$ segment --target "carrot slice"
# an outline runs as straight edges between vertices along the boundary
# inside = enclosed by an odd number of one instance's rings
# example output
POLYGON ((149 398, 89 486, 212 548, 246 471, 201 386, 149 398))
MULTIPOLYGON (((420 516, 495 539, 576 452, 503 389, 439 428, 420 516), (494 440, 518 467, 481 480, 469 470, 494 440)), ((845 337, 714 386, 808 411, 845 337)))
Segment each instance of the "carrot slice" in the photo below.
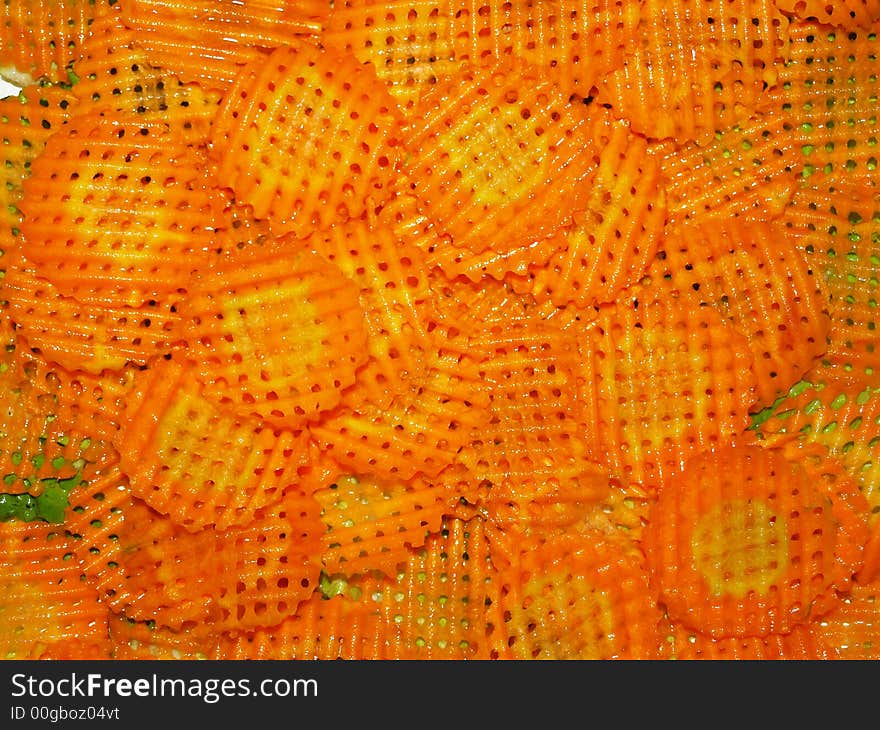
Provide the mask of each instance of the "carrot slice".
POLYGON ((644 548, 670 618, 716 639, 786 633, 832 606, 834 588, 846 589, 857 564, 866 533, 865 512, 858 514, 849 507, 857 488, 841 474, 808 463, 797 453, 742 444, 722 447, 689 460, 679 476, 663 485, 644 534, 644 548))
POLYGON ((712 307, 746 337, 753 355, 759 399, 766 404, 789 389, 825 350, 830 321, 827 315, 827 294, 819 277, 815 276, 800 252, 771 224, 734 220, 711 220, 699 225, 682 225, 669 230, 650 276, 669 289, 671 295, 712 307))
POLYGON ((213 135, 213 149, 219 161, 219 177, 230 186, 239 201, 251 205, 257 218, 267 218, 276 232, 292 231, 303 237, 315 229, 364 214, 374 197, 378 202, 391 183, 404 154, 400 142, 401 115, 396 103, 370 67, 359 64, 354 58, 304 44, 276 49, 268 58, 245 66, 226 98, 217 119, 213 135))
POLYGON ((276 625, 294 612, 298 603, 311 595, 318 581, 321 526, 316 502, 310 497, 291 490, 280 503, 258 510, 251 526, 218 531, 209 528, 195 534, 177 526, 135 499, 124 508, 124 523, 118 534, 119 550, 115 567, 107 571, 99 582, 102 599, 116 611, 136 620, 153 620, 159 625, 175 630, 190 629, 203 622, 211 623, 216 631, 276 625))
POLYGON ((880 2, 876 0, 841 0, 835 3, 824 2, 823 0, 773 0, 780 10, 799 19, 840 26, 847 30, 855 27, 869 28, 873 21, 880 19, 880 2))
POLYGON ((22 80, 43 78, 54 83, 68 81, 68 68, 79 56, 81 48, 88 36, 93 20, 110 11, 106 0, 10 0, 4 7, 3 19, 0 23, 0 66, 14 70, 22 80))
POLYGON ((719 4, 690 2, 686 0, 645 0, 641 5, 641 21, 633 35, 621 68, 612 72, 600 84, 598 100, 611 105, 623 116, 631 120, 635 130, 655 139, 671 138, 680 144, 694 140, 701 144, 709 141, 716 130, 725 128, 748 117, 758 104, 763 90, 776 82, 777 67, 783 64, 788 20, 769 0, 736 0, 719 4))
POLYGON ((877 603, 880 598, 880 583, 874 581, 862 584, 853 584, 851 590, 841 595, 841 602, 835 609, 811 624, 811 631, 817 642, 836 654, 843 660, 880 660, 880 610, 877 603))
POLYGON ((98 308, 86 306, 74 299, 61 295, 53 284, 37 276, 32 266, 21 257, 8 264, 2 286, 3 295, 8 301, 7 312, 19 333, 26 341, 32 351, 70 370, 81 370, 97 374, 106 369, 120 369, 130 362, 144 364, 151 357, 168 353, 180 345, 180 318, 173 306, 153 301, 137 308, 122 306, 111 308, 98 308))
POLYGON ((450 234, 454 245, 479 254, 491 248, 500 255, 552 233, 581 208, 589 189, 586 183, 596 171, 600 147, 612 136, 616 125, 604 108, 569 105, 567 96, 534 69, 524 65, 493 69, 468 68, 427 90, 409 119, 406 131, 406 145, 415 158, 408 177, 410 190, 425 203, 427 215, 437 222, 439 231, 450 234))
POLYGON ((756 380, 752 370, 753 358, 745 338, 711 309, 695 307, 664 297, 655 288, 634 289, 630 297, 602 310, 583 336, 582 396, 587 411, 584 417, 596 461, 608 463, 615 472, 637 482, 655 486, 669 476, 687 456, 722 443, 748 425, 748 412, 756 397, 756 380))
POLYGON ((34 163, 24 187, 22 235, 26 244, 21 250, 62 293, 87 304, 140 306, 152 300, 167 300, 186 287, 193 272, 204 265, 213 243, 212 229, 218 218, 218 198, 211 190, 202 155, 171 136, 167 123, 133 118, 108 119, 96 115, 77 116, 61 133, 51 137, 42 155, 34 163))
POLYGON ((666 217, 665 199, 657 156, 650 153, 646 142, 621 128, 616 128, 608 143, 601 151, 599 168, 591 183, 592 191, 583 211, 578 211, 571 226, 563 229, 552 237, 558 246, 547 267, 534 271, 531 292, 539 302, 548 301, 559 307, 571 302, 581 307, 613 301, 622 290, 638 282, 649 266, 661 238, 666 217))
POLYGON ((309 243, 289 235, 241 250, 216 265, 215 270, 204 274, 195 284, 185 310, 191 347, 190 354, 205 385, 205 393, 243 416, 252 415, 283 428, 298 428, 338 405, 344 390, 355 383, 355 372, 367 359, 366 331, 356 285, 342 275, 338 268, 315 253, 309 243))
POLYGON ((608 546, 597 535, 580 537, 562 536, 526 553, 500 572, 498 580, 502 586, 501 599, 504 621, 494 638, 497 643, 508 646, 514 659, 655 659, 659 657, 661 613, 652 594, 646 571, 636 556, 608 546))
POLYGON ((701 660, 706 661, 814 661, 839 659, 837 652, 826 647, 815 637, 812 624, 796 626, 789 634, 771 634, 759 637, 740 637, 717 639, 680 627, 676 627, 671 637, 673 641, 672 658, 687 661, 701 660))
POLYGON ((299 482, 297 468, 306 466, 309 457, 305 433, 276 432, 259 421, 233 416, 202 395, 202 389, 192 368, 179 363, 162 361, 138 378, 134 391, 129 395, 117 445, 123 470, 131 479, 132 493, 156 510, 192 532, 211 525, 219 530, 252 523, 257 511, 280 500, 285 489, 299 482))

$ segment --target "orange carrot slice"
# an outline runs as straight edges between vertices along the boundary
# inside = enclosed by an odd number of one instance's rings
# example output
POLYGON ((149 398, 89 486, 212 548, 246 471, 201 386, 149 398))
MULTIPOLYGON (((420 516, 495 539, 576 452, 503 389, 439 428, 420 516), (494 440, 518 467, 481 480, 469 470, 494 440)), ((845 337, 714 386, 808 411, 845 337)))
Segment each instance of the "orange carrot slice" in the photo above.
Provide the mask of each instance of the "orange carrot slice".
POLYGON ((876 0, 844 0, 834 3, 822 2, 822 0, 774 0, 777 7, 785 13, 800 19, 841 26, 845 29, 849 29, 855 26, 868 29, 873 21, 880 19, 880 3, 876 0))
POLYGON ((212 525, 219 530, 251 523, 257 511, 280 500, 285 489, 299 482, 297 469, 308 464, 309 455, 304 433, 278 432, 257 421, 232 415, 202 395, 202 389, 192 368, 175 362, 160 361, 138 380, 135 389, 129 396, 117 446, 123 470, 130 476, 133 494, 176 523, 193 532, 212 525))
POLYGON ((33 164, 31 177, 25 182, 21 207, 25 217, 22 225, 23 253, 40 267, 38 272, 58 287, 60 292, 87 304, 140 306, 152 300, 169 299, 188 285, 191 274, 205 264, 214 239, 211 229, 216 224, 218 204, 207 177, 202 155, 173 138, 165 122, 128 118, 116 119, 84 114, 69 123, 63 132, 51 138, 42 155, 33 164))
POLYGON ((290 235, 238 251, 197 280, 185 309, 192 355, 208 396, 228 405, 236 413, 255 416, 281 427, 298 428, 338 405, 344 390, 355 383, 355 372, 367 359, 367 339, 357 286, 335 266, 314 252, 309 243, 290 235))
POLYGON ((713 220, 698 226, 683 225, 670 230, 650 275, 669 288, 671 295, 712 307, 746 337, 753 355, 759 399, 770 404, 776 396, 787 391, 825 350, 830 321, 827 315, 827 294, 819 277, 815 276, 800 252, 773 225, 734 219, 729 221, 713 220))
POLYGON ((494 639, 503 646, 508 646, 514 659, 654 659, 659 657, 661 613, 652 594, 646 572, 636 556, 611 548, 594 535, 580 538, 569 536, 549 541, 537 549, 526 553, 499 574, 498 581, 502 585, 501 604, 505 619, 494 639))
POLYGON ((716 639, 786 633, 828 609, 835 588, 847 588, 866 535, 865 516, 850 509, 851 493, 840 499, 837 492, 842 489, 858 494, 857 489, 842 476, 802 463, 797 453, 740 444, 720 447, 687 461, 681 475, 662 486, 643 539, 649 563, 670 618, 716 639), (830 485, 825 476, 834 476, 830 485))
POLYGON ((374 198, 378 203, 394 178, 403 153, 400 143, 400 110, 373 70, 350 57, 304 44, 276 49, 269 57, 244 68, 227 95, 217 119, 213 135, 214 152, 219 161, 219 177, 230 186, 239 201, 251 205, 257 218, 269 218, 274 231, 292 231, 300 235, 365 212, 374 198))
POLYGON ((583 401, 587 410, 584 417, 596 461, 608 463, 614 471, 634 481, 655 486, 674 472, 684 458, 729 439, 748 425, 748 412, 756 397, 752 358, 746 339, 711 309, 695 307, 663 297, 654 288, 634 289, 630 297, 602 310, 583 336, 583 401))

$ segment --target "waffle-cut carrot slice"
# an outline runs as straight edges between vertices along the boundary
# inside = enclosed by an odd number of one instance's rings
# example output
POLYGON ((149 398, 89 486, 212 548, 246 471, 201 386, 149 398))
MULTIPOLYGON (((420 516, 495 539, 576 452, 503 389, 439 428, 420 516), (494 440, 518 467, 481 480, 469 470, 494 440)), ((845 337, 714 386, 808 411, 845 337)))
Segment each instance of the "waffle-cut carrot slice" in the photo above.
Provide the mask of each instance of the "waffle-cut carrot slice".
POLYGON ((714 133, 748 117, 760 101, 763 90, 775 83, 778 67, 784 62, 788 20, 769 0, 734 0, 722 3, 694 3, 687 0, 645 0, 641 5, 641 19, 620 69, 613 71, 600 84, 597 98, 631 121, 635 130, 653 139, 672 138, 681 144, 694 140, 701 143, 709 141, 714 133))
POLYGON ((5 4, 0 27, 0 67, 10 67, 20 74, 33 79, 44 78, 52 83, 67 82, 69 66, 78 59, 83 44, 88 37, 93 20, 108 12, 109 6, 105 0, 11 0, 5 4))
POLYGON ((247 632, 233 632, 220 643, 221 658, 233 660, 333 660, 337 659, 360 660, 380 660, 390 658, 385 647, 385 637, 378 609, 361 600, 354 600, 343 594, 336 593, 328 597, 320 593, 299 604, 296 613, 275 627, 247 632))
POLYGON ((156 65, 155 59, 137 45, 141 37, 123 25, 121 17, 121 5, 117 4, 112 12, 95 21, 90 35, 82 50, 82 58, 74 65, 78 80, 72 90, 83 106, 92 111, 101 111, 109 116, 116 112, 132 113, 144 118, 158 117, 172 127, 176 139, 201 144, 207 139, 211 123, 218 110, 221 98, 219 93, 205 90, 193 84, 185 85, 169 71, 156 65))
MULTIPOLYGON (((876 136, 876 77, 879 70, 877 24, 867 28, 857 28, 851 23, 844 29, 806 23, 792 25, 788 49, 789 61, 780 68, 777 87, 767 99, 768 111, 791 126, 789 135, 799 154, 798 173, 813 186, 849 180, 855 188, 874 185, 877 165, 876 136)), ((841 7, 841 3, 829 3, 829 7, 841 7)))
POLYGON ((118 535, 119 549, 116 567, 106 572, 98 583, 102 598, 113 610, 136 620, 154 620, 157 625, 176 630, 188 630, 204 623, 210 623, 216 631, 276 625, 295 611, 298 603, 311 595, 316 587, 320 570, 320 537, 323 531, 316 502, 310 497, 291 490, 281 502, 257 511, 251 526, 218 531, 209 528, 197 533, 188 532, 134 499, 124 509, 124 524, 118 535))
POLYGON ((439 530, 443 519, 458 499, 458 495, 447 491, 441 482, 416 479, 409 482, 387 482, 368 476, 347 475, 339 479, 329 487, 313 494, 322 507, 322 520, 326 526, 322 559, 325 573, 351 575, 378 570, 394 576, 398 563, 407 560, 409 548, 421 548, 429 534, 439 530))
POLYGON ((268 218, 275 232, 292 231, 304 236, 317 228, 364 214, 374 198, 378 204, 394 179, 404 154, 400 137, 401 112, 371 66, 361 65, 352 57, 304 44, 276 49, 268 58, 245 66, 229 92, 217 118, 212 140, 214 152, 219 161, 219 177, 233 190, 238 201, 251 205, 257 218, 268 218))
POLYGON ((504 620, 494 640, 509 647, 514 659, 654 659, 659 657, 661 613, 649 584, 647 574, 637 557, 603 543, 600 536, 562 536, 522 555, 510 565, 501 570, 498 579, 502 589, 500 597, 504 620))
POLYGON ((654 288, 633 289, 630 296, 602 310, 583 336, 582 396, 586 411, 584 420, 594 460, 610 464, 613 470, 633 481, 656 487, 688 456, 723 442, 749 425, 748 413, 756 398, 756 380, 752 370, 753 358, 746 339, 714 311, 665 298, 654 288))
POLYGON ((135 621, 124 616, 112 615, 109 622, 109 635, 113 650, 113 659, 119 661, 144 660, 148 661, 165 660, 205 660, 218 658, 220 639, 219 635, 208 634, 207 636, 185 631, 175 631, 155 625, 148 621, 135 621))
POLYGON ((85 114, 71 121, 63 131, 51 138, 24 185, 25 196, 20 206, 25 217, 22 224, 23 254, 39 266, 39 273, 58 287, 60 292, 87 304, 140 306, 152 300, 168 299, 187 287, 193 272, 206 264, 214 239, 212 229, 218 218, 218 196, 213 192, 202 154, 172 137, 167 123, 129 117, 117 119, 85 114))
POLYGON ((353 397, 361 396, 380 406, 387 405, 401 385, 423 373, 430 345, 425 327, 420 318, 417 305, 428 297, 427 270, 422 252, 417 248, 397 239, 392 230, 375 220, 370 223, 359 220, 336 226, 310 238, 311 245, 359 286, 359 299, 367 329, 367 346, 371 360, 358 374, 358 388, 353 397))
POLYGON ((501 254, 550 234, 568 220, 587 197, 600 150, 618 125, 606 110, 598 106, 569 105, 567 95, 541 76, 533 67, 510 65, 493 69, 467 68, 428 89, 407 122, 405 143, 415 158, 409 172, 410 189, 424 202, 426 214, 436 221, 439 231, 451 235, 453 244, 478 254, 491 249, 501 254))
POLYGON ((814 384, 803 381, 791 388, 786 397, 756 416, 754 427, 764 438, 794 436, 808 444, 818 444, 826 448, 831 456, 839 460, 846 472, 856 479, 864 496, 871 506, 873 523, 878 525, 876 516, 880 513, 880 448, 880 390, 866 382, 858 383, 832 381, 814 384))
POLYGON ((666 215, 665 200, 657 157, 649 153, 647 142, 622 128, 616 128, 608 144, 600 153, 600 162, 585 209, 575 214, 573 224, 554 235, 558 251, 547 267, 535 271, 532 292, 539 302, 550 301, 559 307, 571 302, 583 307, 614 300, 619 292, 637 282, 648 268, 662 236, 666 215))
POLYGON ((818 643, 845 660, 880 660, 880 583, 874 581, 862 584, 854 583, 848 592, 841 594, 840 604, 827 614, 811 623, 810 630, 818 643))
POLYGON ((880 20, 880 2, 876 0, 842 0, 832 3, 821 0, 773 0, 778 8, 785 13, 799 19, 839 26, 846 31, 855 27, 870 28, 873 21, 880 20))
POLYGON ((673 642, 671 649, 671 657, 679 660, 690 661, 700 660, 707 661, 782 661, 821 661, 839 659, 836 651, 830 650, 815 638, 811 625, 799 625, 787 634, 771 634, 759 637, 744 637, 717 639, 677 626, 671 635, 673 642))
POLYGON ((877 347, 876 329, 878 325, 876 313, 876 241, 880 235, 880 207, 869 188, 848 181, 826 191, 806 188, 797 192, 789 208, 777 224, 785 235, 790 237, 813 270, 819 274, 826 285, 831 323, 826 352, 811 372, 810 379, 861 382, 880 371, 880 351, 877 347))
POLYGON ((453 47, 453 27, 454 15, 460 4, 454 0, 394 0, 388 3, 377 0, 342 0, 332 6, 322 37, 323 44, 356 57, 360 62, 372 64, 379 78, 385 83, 404 111, 411 110, 424 88, 454 71, 461 63, 455 59, 453 47))
POLYGON ((99 373, 106 369, 119 369, 129 362, 144 364, 151 357, 168 353, 180 345, 180 319, 173 306, 153 301, 139 307, 95 308, 61 295, 52 283, 39 277, 29 263, 20 258, 8 266, 0 290, 4 299, 8 301, 7 313, 32 351, 68 369, 99 373))
POLYGON ((846 588, 855 569, 852 557, 860 552, 865 536, 864 515, 852 514, 846 501, 837 498, 837 490, 845 487, 842 474, 831 485, 812 465, 807 469, 794 452, 743 444, 722 446, 688 460, 681 474, 664 485, 651 512, 643 542, 652 572, 671 620, 715 638, 751 636, 785 633, 827 610, 835 588, 846 588), (852 523, 862 523, 856 530, 852 523))
POLYGON ((21 186, 24 179, 29 176, 32 162, 41 153, 48 138, 64 124, 74 111, 76 99, 69 91, 55 86, 35 84, 23 88, 18 95, 0 100, 0 205, 0 249, 8 252, 17 245, 21 217, 18 207, 22 194, 21 186))
POLYGON ((496 0, 451 0, 455 11, 452 20, 453 48, 458 59, 476 64, 509 64, 512 58, 524 58, 541 70, 542 74, 551 79, 567 94, 577 93, 584 97, 589 96, 595 83, 603 76, 621 66, 629 42, 637 30, 642 13, 640 0, 513 0, 507 3, 496 0))
POLYGON ((205 384, 205 393, 242 415, 253 415, 283 428, 297 428, 338 405, 343 391, 355 383, 355 372, 367 359, 367 336, 357 286, 335 266, 314 252, 310 242, 289 235, 238 251, 194 283, 192 294, 185 305, 188 339, 192 344, 190 353, 205 384))
POLYGON ((830 322, 826 289, 793 244, 771 223, 710 220, 701 225, 682 225, 669 229, 650 276, 669 289, 671 295, 714 308, 747 338, 753 356, 759 399, 769 404, 779 395, 786 392, 813 364, 815 359, 825 351, 830 322))
POLYGON ((63 534, 55 527, 48 527, 43 523, 0 523, 0 649, 0 655, 6 659, 38 659, 54 651, 61 658, 93 658, 96 648, 109 655, 107 636, 108 608, 100 603, 94 587, 80 580, 80 564, 65 554, 63 534))
POLYGON ((726 219, 735 216, 766 220, 781 216, 798 185, 794 172, 800 169, 800 149, 791 122, 777 115, 759 112, 740 124, 726 128, 704 145, 690 143, 680 146, 670 143, 661 143, 651 149, 658 156, 666 194, 668 222, 673 225, 689 219, 698 221, 707 218, 726 219))
POLYGON ((202 388, 192 367, 175 362, 159 361, 139 379, 134 390, 129 396, 117 446, 123 470, 131 478, 132 494, 192 532, 212 525, 217 530, 252 523, 258 510, 279 501, 285 489, 299 482, 297 469, 307 464, 309 455, 305 434, 275 430, 258 421, 233 415, 202 395, 202 388))

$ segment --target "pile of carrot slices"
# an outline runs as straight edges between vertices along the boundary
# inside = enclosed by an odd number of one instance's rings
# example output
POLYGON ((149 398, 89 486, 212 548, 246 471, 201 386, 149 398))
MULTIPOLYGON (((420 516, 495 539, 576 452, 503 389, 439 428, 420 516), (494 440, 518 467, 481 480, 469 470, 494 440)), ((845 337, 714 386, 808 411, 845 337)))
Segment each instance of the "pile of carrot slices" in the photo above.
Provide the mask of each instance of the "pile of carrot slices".
POLYGON ((771 0, 242 0, 8 0, 0 27, 0 73, 22 90, 0 101, 0 336, 0 657, 53 659, 880 659, 880 125, 877 114, 880 2, 771 0))

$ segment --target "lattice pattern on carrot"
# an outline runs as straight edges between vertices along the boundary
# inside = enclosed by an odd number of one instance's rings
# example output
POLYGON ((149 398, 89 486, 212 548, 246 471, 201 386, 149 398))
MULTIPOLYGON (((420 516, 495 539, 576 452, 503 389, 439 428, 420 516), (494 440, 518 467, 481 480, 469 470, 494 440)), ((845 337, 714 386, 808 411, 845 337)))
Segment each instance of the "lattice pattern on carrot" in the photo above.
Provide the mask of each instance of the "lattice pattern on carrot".
POLYGON ((13 71, 16 78, 24 81, 42 78, 54 83, 68 81, 68 68, 78 58, 83 44, 88 37, 93 20, 109 12, 110 5, 104 0, 11 0, 5 6, 0 25, 0 67, 13 71))
POLYGON ((776 396, 787 391, 826 349, 830 320, 827 314, 827 295, 818 276, 814 274, 801 254, 779 229, 763 222, 745 222, 735 219, 729 221, 712 220, 700 225, 682 225, 669 230, 650 275, 669 289, 671 295, 712 307, 746 337, 753 355, 758 395, 761 403, 771 403, 776 396))
POLYGON ((118 534, 119 550, 114 566, 102 576, 98 584, 103 600, 116 612, 137 620, 154 620, 158 625, 177 630, 190 629, 206 621, 218 630, 276 625, 295 610, 299 602, 309 597, 316 587, 320 569, 319 563, 321 526, 316 502, 310 497, 291 490, 280 503, 258 510, 251 526, 218 531, 209 528, 193 534, 175 525, 139 501, 133 500, 124 509, 124 523, 118 534))
POLYGON ((811 624, 811 632, 815 641, 844 660, 880 660, 880 583, 875 581, 867 584, 853 584, 852 589, 841 598, 840 604, 827 614, 819 618, 811 624))
POLYGON ((186 287, 193 272, 205 264, 212 245, 218 205, 207 176, 202 155, 171 136, 166 123, 129 118, 117 119, 84 114, 71 121, 61 133, 52 137, 42 155, 33 163, 31 176, 26 180, 21 208, 26 218, 22 223, 23 253, 39 267, 39 272, 58 287, 60 292, 84 303, 138 306, 153 300, 173 301, 179 290, 186 287))
POLYGON ((192 294, 185 306, 188 338, 192 345, 191 353, 208 395, 241 415, 253 415, 282 427, 297 428, 339 405, 344 391, 355 383, 355 372, 367 360, 367 336, 357 286, 334 265, 314 252, 310 243, 289 235, 237 251, 194 283, 192 294))
POLYGON ((840 658, 836 651, 825 646, 814 635, 812 624, 795 626, 792 631, 786 634, 770 634, 766 636, 714 639, 708 636, 676 626, 671 636, 670 658, 687 661, 701 660, 706 661, 777 661, 784 660, 807 661, 832 660, 840 658))
POLYGON ((500 600, 504 621, 493 638, 517 659, 653 659, 659 657, 661 612, 651 594, 646 571, 636 556, 604 544, 598 535, 580 537, 569 536, 549 541, 537 549, 526 553, 499 574, 500 600))
POLYGON ((436 221, 440 232, 450 234, 454 245, 479 254, 491 248, 499 255, 553 232, 584 204, 589 192, 588 182, 599 165, 599 152, 618 126, 604 108, 569 105, 567 96, 532 67, 514 65, 503 69, 467 69, 432 87, 422 96, 406 127, 406 146, 416 158, 409 171, 410 189, 424 202, 426 214, 436 221))
POLYGON ((144 660, 152 661, 161 660, 202 660, 223 658, 219 653, 220 636, 213 635, 203 636, 187 631, 173 631, 167 628, 156 626, 152 621, 135 621, 124 616, 113 614, 109 622, 109 635, 113 648, 112 659, 121 661, 144 660))
POLYGON ((722 447, 687 461, 681 474, 662 487, 645 533, 645 547, 651 570, 671 619, 717 639, 786 633, 833 604, 835 587, 846 589, 854 568, 851 553, 860 551, 865 536, 852 534, 848 525, 862 523, 854 532, 864 531, 864 516, 852 512, 846 503, 830 493, 838 488, 837 482, 830 490, 822 477, 779 450, 741 444, 722 447))
POLYGON ((606 460, 612 468, 633 480, 656 486, 690 455, 725 442, 748 425, 748 413, 756 398, 756 379, 752 371, 753 358, 746 339, 714 311, 665 298, 654 288, 633 291, 632 297, 600 312, 583 337, 583 394, 586 411, 584 418, 596 460, 606 460))
POLYGON ((773 0, 780 10, 797 18, 805 20, 813 20, 821 23, 832 24, 848 28, 854 25, 867 28, 874 21, 880 18, 880 3, 876 0, 842 0, 832 3, 821 0, 773 0))
POLYGON ((250 524, 258 510, 281 500, 285 489, 299 483, 298 469, 310 463, 305 434, 276 430, 256 420, 233 415, 203 396, 202 388, 192 367, 174 362, 160 361, 138 379, 135 390, 127 398, 126 411, 117 445, 123 468, 131 479, 132 493, 176 523, 193 532, 212 525, 219 530, 233 526, 250 524))
POLYGON ((776 82, 778 69, 785 59, 788 19, 768 0, 735 0, 731 2, 695 2, 691 0, 645 0, 641 7, 641 20, 630 42, 621 68, 610 73, 599 85, 599 100, 612 105, 618 113, 631 120, 635 129, 651 138, 674 138, 679 144, 694 140, 704 144, 718 130, 749 117, 758 104, 765 89, 776 82))
POLYGON ((213 146, 219 161, 219 178, 231 187, 239 201, 252 205, 257 218, 269 217, 273 229, 306 235, 313 230, 365 213, 372 199, 379 204, 386 189, 390 186, 403 155, 400 136, 401 112, 371 67, 358 64, 352 57, 301 44, 277 49, 270 57, 246 66, 227 95, 215 124, 213 146))

